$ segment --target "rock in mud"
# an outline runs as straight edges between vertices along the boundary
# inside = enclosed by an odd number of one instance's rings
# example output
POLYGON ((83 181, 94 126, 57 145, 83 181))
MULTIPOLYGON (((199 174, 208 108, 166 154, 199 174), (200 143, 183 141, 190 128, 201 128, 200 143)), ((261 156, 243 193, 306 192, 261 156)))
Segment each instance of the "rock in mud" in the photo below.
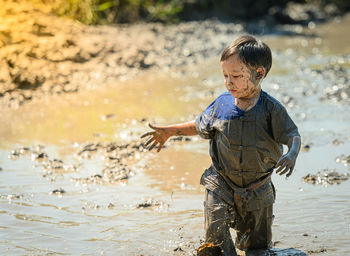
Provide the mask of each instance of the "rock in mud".
POLYGON ((306 183, 313 184, 313 185, 317 184, 326 185, 332 185, 337 184, 337 185, 349 179, 350 175, 349 173, 343 174, 341 174, 335 171, 336 170, 331 170, 325 169, 313 175, 314 174, 309 174, 303 177, 302 180, 306 183))

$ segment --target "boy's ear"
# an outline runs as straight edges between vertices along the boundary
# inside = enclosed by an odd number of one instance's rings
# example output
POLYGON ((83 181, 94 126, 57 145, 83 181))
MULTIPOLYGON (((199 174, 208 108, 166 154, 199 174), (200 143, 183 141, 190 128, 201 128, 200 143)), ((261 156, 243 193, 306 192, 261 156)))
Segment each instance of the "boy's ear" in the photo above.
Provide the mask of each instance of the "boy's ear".
POLYGON ((256 71, 257 75, 256 78, 259 79, 263 79, 265 75, 265 68, 261 67, 259 69, 258 67, 256 71))

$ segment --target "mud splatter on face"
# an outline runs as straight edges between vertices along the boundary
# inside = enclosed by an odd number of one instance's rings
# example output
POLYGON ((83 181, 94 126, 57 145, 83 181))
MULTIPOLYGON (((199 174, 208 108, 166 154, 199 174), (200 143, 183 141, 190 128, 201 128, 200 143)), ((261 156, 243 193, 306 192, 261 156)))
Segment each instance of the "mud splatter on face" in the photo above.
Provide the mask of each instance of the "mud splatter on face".
POLYGON ((223 73, 224 75, 225 85, 228 91, 230 91, 234 98, 251 98, 255 96, 260 90, 260 80, 258 76, 259 70, 250 66, 245 64, 237 55, 232 55, 226 60, 221 62, 223 73))
POLYGON ((250 77, 249 79, 251 82, 252 83, 256 86, 259 84, 258 74, 256 69, 248 67, 248 68, 250 72, 250 77))

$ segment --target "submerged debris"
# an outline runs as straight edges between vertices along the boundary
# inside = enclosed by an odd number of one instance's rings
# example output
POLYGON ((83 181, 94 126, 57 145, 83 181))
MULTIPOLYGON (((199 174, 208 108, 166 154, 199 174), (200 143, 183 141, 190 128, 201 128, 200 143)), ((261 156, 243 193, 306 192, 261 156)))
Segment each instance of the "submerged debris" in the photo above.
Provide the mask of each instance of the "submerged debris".
POLYGON ((23 195, 21 194, 0 194, 0 199, 9 199, 7 200, 19 199, 23 198, 23 195))
POLYGON ((171 138, 168 140, 173 142, 176 141, 190 141, 193 139, 190 137, 182 136, 179 136, 171 138))
POLYGON ((341 156, 336 157, 335 161, 338 163, 344 163, 342 164, 346 165, 350 164, 350 155, 347 156, 343 154, 344 155, 339 155, 341 156))
POLYGON ((107 206, 108 209, 111 209, 115 207, 116 206, 112 203, 109 203, 107 206))
POLYGON ((309 250, 307 251, 309 255, 310 254, 316 254, 323 253, 327 252, 327 249, 325 248, 321 248, 319 249, 313 250, 309 250))
POLYGON ((18 158, 20 155, 19 151, 17 150, 12 150, 10 153, 9 158, 14 160, 18 159, 18 158))
POLYGON ((91 143, 81 146, 80 150, 77 154, 79 157, 87 159, 87 158, 91 158, 91 153, 96 153, 101 145, 100 143, 95 143, 97 144, 91 143))
POLYGON ((336 139, 335 138, 332 142, 333 145, 340 145, 344 143, 343 141, 336 139))
POLYGON ((330 185, 338 184, 349 179, 350 175, 349 173, 344 174, 340 174, 334 170, 330 170, 326 169, 314 175, 310 174, 307 175, 302 178, 305 183, 315 184, 330 185))
POLYGON ((125 165, 119 165, 121 166, 117 166, 107 167, 103 169, 101 174, 94 174, 89 177, 85 178, 73 178, 72 180, 79 183, 84 184, 91 184, 91 183, 103 185, 101 184, 111 184, 120 182, 128 179, 134 175, 134 173, 130 168, 125 165))
POLYGON ((32 161, 44 160, 48 158, 48 155, 46 153, 42 152, 38 153, 39 152, 33 152, 31 156, 32 161))
POLYGON ((102 170, 102 172, 103 176, 108 183, 113 183, 117 182, 121 180, 125 180, 129 178, 131 176, 133 176, 133 173, 129 168, 125 167, 116 167, 112 168, 106 167, 106 168, 102 170))
MULTIPOLYGON (((318 72, 326 79, 331 81, 330 85, 325 89, 321 100, 328 100, 336 102, 345 103, 350 103, 350 91, 349 74, 348 70, 344 67, 340 65, 336 64, 331 64, 322 70, 315 70, 318 72)), ((350 56, 346 54, 343 61, 348 61, 350 56)))
POLYGON ((153 200, 151 197, 150 199, 148 199, 143 202, 136 205, 136 208, 155 208, 159 209, 168 208, 169 206, 169 204, 165 203, 165 202, 153 200))
POLYGON ((302 144, 301 150, 305 152, 308 152, 310 150, 311 146, 310 144, 304 144, 303 146, 302 144))
POLYGON ((40 145, 38 146, 36 146, 35 149, 32 149, 28 147, 25 147, 23 146, 10 152, 9 158, 15 160, 19 158, 20 156, 24 155, 31 154, 31 157, 32 161, 43 160, 48 158, 47 154, 41 150, 44 148, 44 147, 40 145))
POLYGON ((61 195, 67 192, 63 189, 61 188, 57 188, 59 189, 56 189, 49 193, 52 194, 61 195))
MULTIPOLYGON (((76 156, 78 163, 68 164, 70 165, 65 164, 63 160, 57 159, 53 159, 43 152, 43 147, 39 146, 31 148, 27 147, 22 147, 11 151, 10 157, 14 160, 25 154, 29 155, 32 160, 36 162, 37 166, 43 169, 42 177, 47 178, 52 182, 56 181, 57 176, 72 173, 76 173, 81 170, 86 160, 95 157, 101 157, 104 166, 98 170, 92 176, 90 173, 88 177, 76 176, 70 179, 70 180, 79 184, 91 184, 104 185, 109 184, 122 183, 126 181, 131 177, 135 175, 135 170, 146 167, 145 161, 139 161, 145 159, 144 153, 148 151, 144 148, 144 142, 140 141, 138 135, 136 140, 132 137, 128 138, 127 141, 119 142, 99 142, 87 143, 79 145, 75 144, 76 152, 73 154, 76 156)), ((62 194, 65 192, 58 190, 52 192, 52 194, 62 194)))

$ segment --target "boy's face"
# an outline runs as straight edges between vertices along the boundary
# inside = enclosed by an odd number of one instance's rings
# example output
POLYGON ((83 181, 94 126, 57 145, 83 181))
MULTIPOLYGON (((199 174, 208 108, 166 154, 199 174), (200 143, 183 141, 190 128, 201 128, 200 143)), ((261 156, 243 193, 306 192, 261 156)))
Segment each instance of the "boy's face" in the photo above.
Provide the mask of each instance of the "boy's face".
POLYGON ((224 82, 227 89, 233 97, 242 99, 247 98, 251 98, 255 96, 258 91, 260 91, 260 81, 264 76, 265 70, 262 68, 254 69, 247 66, 240 60, 238 55, 236 54, 231 56, 227 59, 221 62, 221 65, 224 77, 224 82))

